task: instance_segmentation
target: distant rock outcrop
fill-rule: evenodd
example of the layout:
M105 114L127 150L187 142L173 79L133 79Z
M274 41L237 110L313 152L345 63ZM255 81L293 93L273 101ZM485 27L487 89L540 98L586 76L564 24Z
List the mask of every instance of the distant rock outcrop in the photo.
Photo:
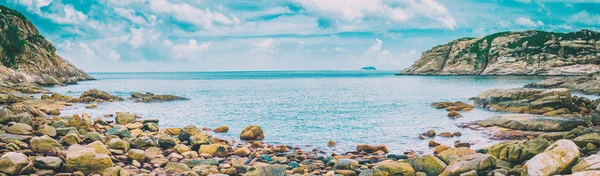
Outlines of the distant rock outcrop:
M16 83L36 83L42 85L70 84L82 80L88 80L92 79L89 75L82 70L77 68L56 54L56 50L54 46L42 36L39 33L36 27L19 12L11 9L0 5L0 85L10 85Z
M580 75L600 71L600 35L597 31L584 30L568 33L559 33L531 30L520 32L503 32L490 35L480 38L461 38L435 47L430 50L423 52L421 58L408 68L398 74L435 75Z

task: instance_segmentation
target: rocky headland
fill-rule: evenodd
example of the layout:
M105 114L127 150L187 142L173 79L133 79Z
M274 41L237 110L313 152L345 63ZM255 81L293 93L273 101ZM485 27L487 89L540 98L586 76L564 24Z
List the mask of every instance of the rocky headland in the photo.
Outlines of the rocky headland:
M413 65L399 73L411 75L581 75L600 71L598 63L600 56L600 34L595 31L588 30L566 33L559 33L532 30L520 32L502 32L479 38L461 38L435 47L430 50L423 52L421 57Z
M45 39L38 31L36 27L19 12L0 5L0 84L5 85L10 85L22 83L33 83L41 85L49 85L72 84L82 80L88 80L93 79L87 73L71 64L67 61L56 54L54 45Z

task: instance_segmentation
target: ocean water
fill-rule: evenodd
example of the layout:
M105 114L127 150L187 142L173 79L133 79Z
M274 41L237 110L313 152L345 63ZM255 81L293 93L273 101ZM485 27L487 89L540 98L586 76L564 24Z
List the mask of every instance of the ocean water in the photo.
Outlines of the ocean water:
M462 137L446 138L437 137L433 140L450 146L457 140L476 143L475 148L491 145L497 141L488 141L488 135L483 132L459 128L458 124L487 118L496 114L480 108L463 113L463 118L449 119L445 110L434 109L430 104L437 101L465 101L483 91L495 88L512 88L539 81L545 77L507 76L503 77L451 76L395 76L396 71L258 71L256 72L211 72L177 73L90 73L97 80L81 82L76 85L50 88L51 91L78 97L83 91L96 88L127 99L133 92L152 92L156 94L170 94L186 97L191 100L156 103L135 103L131 100L99 104L97 109L85 109L83 104L77 104L62 111L66 115L86 113L95 116L122 111L134 112L146 118L159 118L161 127L182 127L188 125L213 128L226 124L230 129L229 133L214 134L215 137L237 140L242 129L250 125L260 125L264 130L266 142L326 150L347 151L354 149L357 144L386 144L392 153L401 153L408 149L430 154L433 150L427 147L428 140L417 140L418 134L432 129L438 132L463 132ZM335 140L338 145L332 149L325 146L329 140Z

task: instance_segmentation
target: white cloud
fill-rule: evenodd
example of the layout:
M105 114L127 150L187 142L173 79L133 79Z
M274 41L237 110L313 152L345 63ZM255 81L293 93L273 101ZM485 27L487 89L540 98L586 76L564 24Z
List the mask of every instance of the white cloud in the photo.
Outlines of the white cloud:
M147 44L150 43L157 41L161 35L161 33L156 31L152 29L148 29L140 28L139 29L135 28L130 28L131 34L131 39L129 42L133 47L134 48L138 48Z
M335 46L334 51L339 52L343 52L346 51L342 48L340 47L336 47Z
M136 24L144 24L148 22L143 18L143 17L135 15L135 13L134 11L130 9L118 8L114 8L114 12L118 15L127 19Z
M383 41L379 39L375 39L375 42L369 47L365 50L362 59L358 59L356 62L364 66L368 65L373 66L388 67L386 68L394 67L401 68L405 64L409 63L418 57L418 55L415 49L411 49L407 52L399 54L393 54L391 51L383 49Z
M82 23L86 21L88 17L80 11L76 10L72 5L68 4L62 7L62 11L58 11L53 13L47 13L42 16L46 18L47 18L59 24L77 24Z
M398 4L403 6L393 7L388 5L379 0L329 0L325 1L315 0L295 0L301 5L310 13L320 13L324 17L332 17L339 20L354 22L360 22L363 18L371 16L376 17L383 17L396 22L404 22L412 18L421 17L433 20L442 23L442 26L452 29L456 26L456 21L450 14L446 7L433 0L409 0L397 2Z
M168 15L178 20L178 21L187 22L195 25L199 27L210 28L216 23L218 24L229 25L235 24L240 22L240 20L232 14L229 15L233 18L231 19L219 12L213 12L208 9L202 9L198 8L186 3L176 4L177 3L172 3L166 0L157 0L153 1L150 1L149 4L151 10L157 13L163 13Z
M516 24L527 27L535 27L544 26L544 24L543 22L539 20L536 22L530 19L531 18L520 17L515 20L515 22Z
M571 16L569 21L572 22L590 25L595 25L600 24L600 15L591 14L586 11L587 10L583 10Z
M274 43L273 39L269 38L262 41L263 42L256 43L254 44L252 49L250 50L250 54L271 54L277 52L278 50L275 43Z
M173 54L173 55L175 59L188 60L196 60L202 58L203 58L202 53L208 50L210 45L210 43L197 43L196 39L192 39L190 40L189 40L187 45L173 45L173 48L172 46ZM171 45L172 45L167 39L164 44Z

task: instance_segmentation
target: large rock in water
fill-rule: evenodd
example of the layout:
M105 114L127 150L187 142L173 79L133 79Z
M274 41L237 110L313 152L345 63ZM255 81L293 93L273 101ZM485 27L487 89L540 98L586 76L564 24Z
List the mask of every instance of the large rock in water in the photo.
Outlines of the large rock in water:
M93 79L82 70L77 68L55 53L56 49L52 44L39 34L38 29L24 16L20 13L5 6L0 6L0 29L5 29L0 31L0 46L0 78L1 81L7 83L37 83L43 85L54 85L66 83L74 83L80 80L88 80Z
M147 91L145 94L138 92L134 92L131 96L130 100L131 99L132 99L136 102L146 102L144 103L157 102L171 101L180 100L190 100L187 98L181 97L173 95L168 94L160 95L156 95Z
M578 160L580 156L580 152L578 147L572 141L568 140L558 140L547 148L544 152L537 155L525 163L525 164L522 168L521 175L534 175L547 176L552 175L561 174L571 168Z
M543 131L547 132L554 131L568 131L575 128L579 126L586 126L587 124L586 119L582 117L581 118L571 117L547 117L539 115L523 114L502 114L500 115L494 116L487 119L473 122L475 124L487 127L493 126L497 126L516 130L535 131Z
M600 67L596 64L595 60L600 52L599 46L600 34L594 31L584 30L568 33L560 33L531 30L519 32L505 32L497 33L480 38L465 38L457 39L446 44L436 46L430 50L423 52L421 58L415 61L413 65L404 70L399 74L442 75L580 75L600 71Z
M109 155L97 153L94 148L89 148L76 144L69 147L67 153L66 157L65 170L70 171L81 171L87 174L95 173L100 175L107 168L111 167L114 165Z
M242 131L240 135L240 139L245 140L260 140L264 139L264 135L261 127L259 126L248 126Z
M562 109L566 109L571 112L579 111L573 104L570 90L561 88L557 89L544 90L524 88L514 88L512 89L493 89L482 92L474 98L474 104L481 107L487 108L493 111L502 111L520 113L543 114L552 111Z

